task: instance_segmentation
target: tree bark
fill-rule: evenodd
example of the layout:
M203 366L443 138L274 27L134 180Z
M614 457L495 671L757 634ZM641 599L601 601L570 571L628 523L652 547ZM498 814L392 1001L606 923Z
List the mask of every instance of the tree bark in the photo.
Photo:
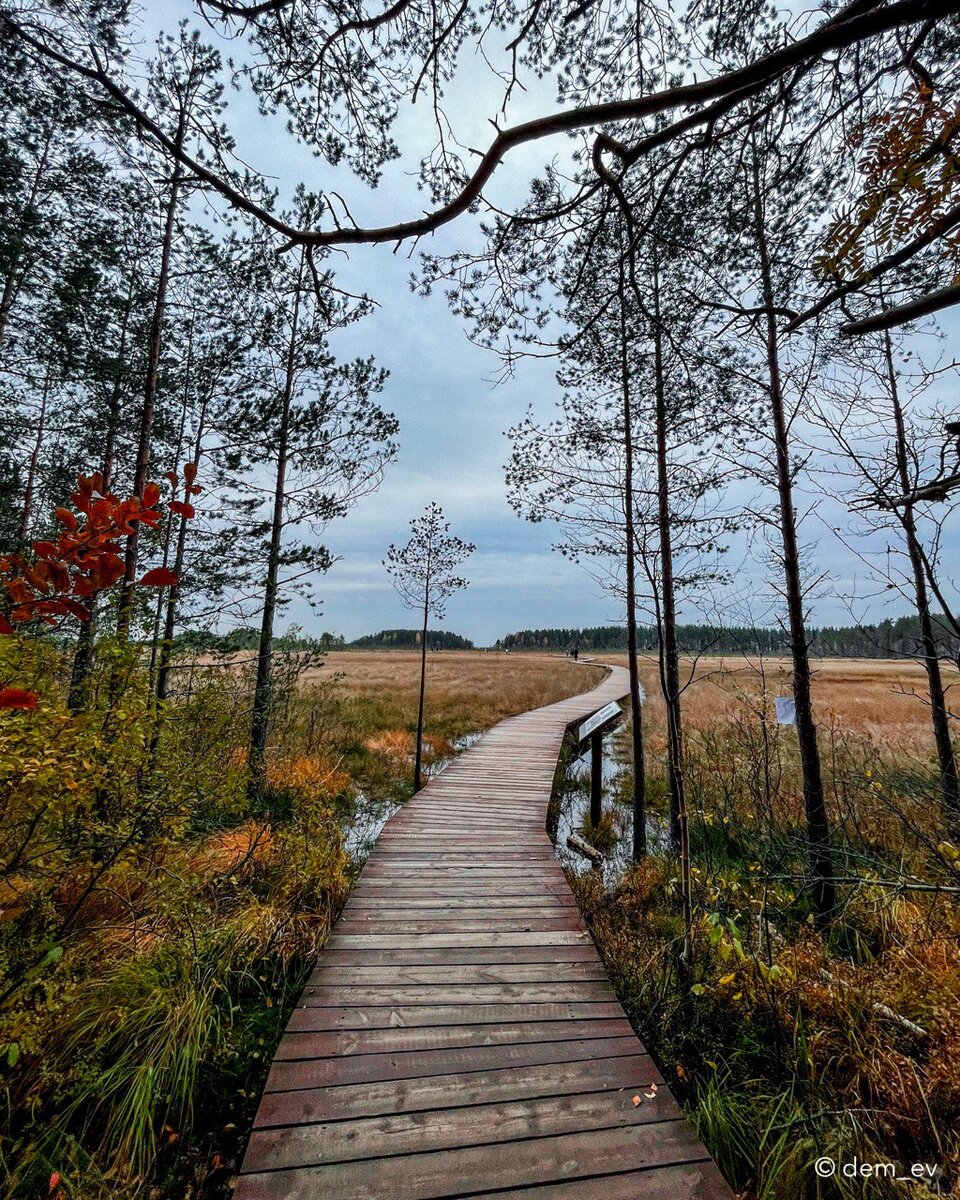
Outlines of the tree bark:
M157 686L158 665L161 653L161 626L165 631L169 597L171 589L159 589L157 594L148 675L150 692L157 698ZM186 360L184 372L181 408L174 463L178 469L182 457L189 404L189 396L193 359L193 341L194 329L192 321L188 334ZM165 524L162 566L169 568L171 545L179 546L180 535L183 530L184 520L180 515L176 541L174 537L175 514L168 512ZM185 502L189 502L189 496L184 495Z
M108 407L108 417L101 468L104 493L109 492L112 486L115 463L117 433L119 428L123 374L135 282L135 271L131 270L122 316L116 362ZM95 638L99 593L95 593L84 603L89 615L86 621L81 621L72 665L70 686L68 696L68 710L75 715L85 707L88 682L94 663Z
M180 581L184 565L188 528L187 518L181 515L178 531L173 567L178 581L169 588L167 599L164 632L161 644L157 677L156 696L158 703L162 704L167 698L169 686L170 663L176 624L177 609L181 593L181 585ZM201 408L194 448L193 462L198 463L201 455L206 409L205 403ZM183 497L185 503L191 503L191 498L185 489Z
M663 640L662 681L667 721L668 761L668 779L670 798L670 833L674 850L681 855L686 837L686 811L683 769L681 693L676 618L676 603L670 507L670 486L667 441L667 412L659 286L659 269L654 248L653 275L653 322L655 397L655 430L657 477L658 528L660 558Z
M913 576L916 609L918 615L923 663L927 676L933 729L938 759L943 817L947 828L954 832L960 825L960 783L950 729L950 716L947 706L929 600L922 549L917 532L914 506L907 502L898 513L904 533ZM903 495L908 496L913 488L909 473L906 428L900 398L890 333L884 331L884 349L895 429L895 454L898 476Z
M826 809L816 728L812 709L811 674L803 604L803 594L789 449L789 435L782 384L772 271L764 219L757 152L754 146L752 167L755 234L759 259L762 299L765 310L765 344L776 463L785 591L790 639L795 706L807 833L807 852L810 876L810 889L815 916L821 927L829 920L836 903L829 821Z
M422 783L422 749L424 718L426 663L429 612L430 608L430 586L431 576L430 561L428 557L424 597L424 608L421 647L421 656L418 713L416 736L414 774L414 794L420 790Z
M633 820L632 855L634 863L641 861L647 854L645 796L645 758L637 642L636 591L636 552L634 523L633 438L626 312L626 291L622 260L619 275L621 389L624 433L624 513L627 644L630 697L633 770Z
M0 293L0 348L4 342L10 315L23 282L27 268L21 269L23 265L23 241L12 257ZM41 155L35 172L30 191L21 213L21 220L36 204L39 191L48 162L53 139L52 125L47 131Z
M658 530L660 557L663 637L662 646L662 681L667 719L668 767L671 843L681 862L681 889L684 923L684 961L690 960L692 921L692 879L683 756L681 687L676 615L676 600L670 503L670 485L667 438L668 422L660 297L660 282L657 249L653 246L653 322L655 397L655 431L657 474Z
M20 542L23 547L27 546L33 514L33 503L40 458L46 429L46 419L51 382L49 367L45 374L41 397L41 401L34 444L29 463L24 490L24 499L21 519Z
M156 294L148 338L148 357L132 495L142 498L148 478L153 423L158 387L162 341L174 230L180 190L183 178L183 168L179 158L175 158L165 214ZM139 543L139 524L134 524L132 533L127 538L123 575L117 617L117 634L121 641L127 641L131 621ZM178 148L182 148L186 124L186 112L180 113L175 141Z
M272 648L279 587L279 578L292 402L296 369L298 333L303 265L301 256L291 319L281 406L281 418L277 441L277 467L267 567L251 721L248 762L249 770L248 792L252 798L262 798L265 785L266 750L271 698Z

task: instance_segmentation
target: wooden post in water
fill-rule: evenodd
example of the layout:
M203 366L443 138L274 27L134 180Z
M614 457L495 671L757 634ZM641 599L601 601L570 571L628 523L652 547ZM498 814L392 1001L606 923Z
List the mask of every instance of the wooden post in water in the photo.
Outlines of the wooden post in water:
M622 722L624 715L617 702L612 702L593 714L581 724L577 732L577 743L578 753L582 754L588 743L590 747L591 765L590 820L593 830L598 827L602 817L603 751L603 736Z
M602 770L603 736L602 729L591 734L590 741L591 769L590 816L591 826L594 830L598 828L602 817Z

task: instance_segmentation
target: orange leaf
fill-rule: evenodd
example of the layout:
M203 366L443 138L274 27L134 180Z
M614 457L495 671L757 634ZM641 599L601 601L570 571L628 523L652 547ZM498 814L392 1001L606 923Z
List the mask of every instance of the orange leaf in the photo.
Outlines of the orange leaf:
M55 509L55 514L58 520L67 528L72 531L77 530L78 524L76 517L67 509L63 507L59 507Z
M160 487L154 482L149 482L145 485L142 500L143 507L149 508L156 504L160 497Z
M83 622L89 621L91 617L91 610L77 601L69 598L64 598L60 602L64 610L65 610Z
M197 464L193 462L184 463L183 470L183 474L185 479L188 484L193 484L197 474Z
M36 709L38 700L36 694L24 689L13 687L0 688L0 708L11 709Z
M190 504L178 501L171 501L169 507L172 512L182 516L186 519L190 519L196 516L195 508Z
M168 568L153 568L145 574L140 581L140 586L152 586L163 587L175 585L178 581L178 574Z

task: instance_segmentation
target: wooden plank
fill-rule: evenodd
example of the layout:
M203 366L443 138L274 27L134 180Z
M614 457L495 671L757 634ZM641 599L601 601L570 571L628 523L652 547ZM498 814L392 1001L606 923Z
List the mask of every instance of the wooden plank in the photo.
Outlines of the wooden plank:
M706 1159L706 1153L685 1121L667 1121L651 1125L637 1125L626 1137L622 1129L597 1130L504 1143L492 1156L487 1146L469 1146L406 1156L400 1171L397 1158L370 1159L357 1162L329 1164L321 1168L300 1168L241 1176L235 1196L241 1200L316 1200L317 1194L346 1200L439 1200L482 1188L527 1186L564 1179L584 1179L631 1170L636 1171Z
M450 897L439 898L428 895L406 894L397 896L385 894L379 895L364 893L351 897L347 908L352 912L358 909L371 910L434 911L441 915L442 911L451 907ZM532 907L529 895L483 896L468 895L457 898L456 909L463 911L482 909L485 913L506 911L507 916L512 909L526 909ZM539 905L535 906L538 910L547 909L552 910L577 907L575 901L561 896L541 896Z
M404 985L457 985L538 982L607 981L606 973L599 960L582 963L536 964L492 964L444 966L396 966L392 967L362 966L347 967L319 965L311 975L305 993L319 986L354 987Z
M400 985L356 988L333 986L312 988L304 994L302 1003L309 1007L324 1007L428 1005L526 1003L544 1003L570 1001L586 1002L611 1000L615 997L608 982L480 985L458 986L454 985L421 987Z
M467 933L480 931L503 932L513 931L518 932L570 930L579 927L572 917L505 916L490 918L476 918L466 914L425 920L386 919L366 916L347 916L337 927L344 934L376 933L381 934L430 934L450 931Z
M713 1161L705 1160L700 1162L669 1166L650 1171L611 1175L569 1182L555 1182L518 1190L511 1189L496 1192L496 1200L673 1200L688 1196L691 1200L731 1200L732 1193ZM459 1200L485 1200L493 1194L486 1192L463 1197Z
M499 920L505 922L527 919L566 921L568 928L580 926L581 918L578 910L571 906L553 906L545 898L542 906L514 904L510 906L494 906L486 907L451 904L418 911L416 906L409 907L402 897L396 897L393 907L381 905L377 907L348 906L340 919L344 922L376 922L419 921L434 922ZM513 896L514 901L522 898Z
M588 1039L630 1036L631 1026L625 1019L595 1019L472 1025L405 1027L319 1033L287 1029L276 1052L275 1061L424 1049L437 1049L447 1046L491 1045L555 1040Z
M264 1093L254 1126L258 1128L293 1125L404 1112L412 1112L475 1104L480 1099L489 1104L534 1097L614 1090L632 1090L631 1095L662 1081L652 1061L643 1053L588 1062L579 1061L487 1071L479 1071L344 1087Z
M327 943L331 948L390 949L402 945L418 946L423 948L438 947L481 946L570 945L575 945L589 937L585 932L559 930L543 932L515 932L503 933L491 932L463 933L411 934L396 936L332 933Z
M632 1033L628 1036L616 1038L459 1047L403 1052L380 1053L304 1060L283 1060L274 1062L265 1085L265 1093L320 1088L388 1080L424 1079L428 1077L504 1068L576 1061L594 1061L628 1054L635 1049L636 1039Z
M323 965L434 965L532 963L595 962L598 957L592 943L585 943L575 946L471 947L428 949L413 948L386 950L325 950L322 959Z
M374 881L363 879L356 892L356 896L403 899L408 896L417 896L425 898L455 900L461 897L520 897L529 900L530 888L524 888L522 880L494 884L473 881L429 879L393 884L385 878ZM558 882L540 887L539 894L546 898L561 897L565 898L571 894L565 879L562 884Z
M498 864L494 862L470 864L464 861L457 863L441 860L432 861L424 860L402 861L392 858L388 861L371 861L364 869L369 878L388 877L397 881L427 875L434 879L454 876L473 881L481 879L502 880L520 879L527 881L530 888L535 887L538 881L558 881L563 878L562 870L556 862L537 866L513 866Z
M473 1105L461 1108L315 1124L286 1129L257 1130L252 1134L245 1162L246 1171L260 1171L432 1151L460 1145L500 1144L519 1139L595 1129L608 1129L679 1119L682 1115L667 1091L636 1108L625 1091L538 1098L495 1105Z
M320 1031L453 1026L469 1027L496 1023L529 1021L560 1023L571 1020L624 1018L622 1010L615 1000L596 1002L476 1004L448 1005L362 1005L348 1008L298 1007L291 1016L288 1030L308 1029Z

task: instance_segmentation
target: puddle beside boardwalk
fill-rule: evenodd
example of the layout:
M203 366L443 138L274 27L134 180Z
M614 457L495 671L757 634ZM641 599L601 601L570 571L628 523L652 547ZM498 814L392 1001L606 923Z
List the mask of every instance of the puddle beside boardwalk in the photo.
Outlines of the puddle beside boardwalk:
M605 737L603 743L603 812L611 816L616 839L613 847L604 847L604 879L607 886L614 884L630 864L633 826L632 804L625 785L629 762L629 748L625 731L621 729ZM571 758L563 778L559 781L556 794L556 830L552 832L556 853L563 866L579 873L593 869L589 861L567 849L566 840L571 833L581 835L590 809L590 753L588 748L580 757ZM666 819L659 814L648 813L646 819L647 842L652 852L665 851L669 848L669 833Z
M353 816L344 826L344 843L346 851L357 866L361 866L369 855L387 821L401 809L402 805L392 800L378 800L359 792L355 799ZM483 736L482 731L475 731L455 739L453 743L455 753L437 761L426 768L424 773L427 779L435 778L460 754L474 745Z

